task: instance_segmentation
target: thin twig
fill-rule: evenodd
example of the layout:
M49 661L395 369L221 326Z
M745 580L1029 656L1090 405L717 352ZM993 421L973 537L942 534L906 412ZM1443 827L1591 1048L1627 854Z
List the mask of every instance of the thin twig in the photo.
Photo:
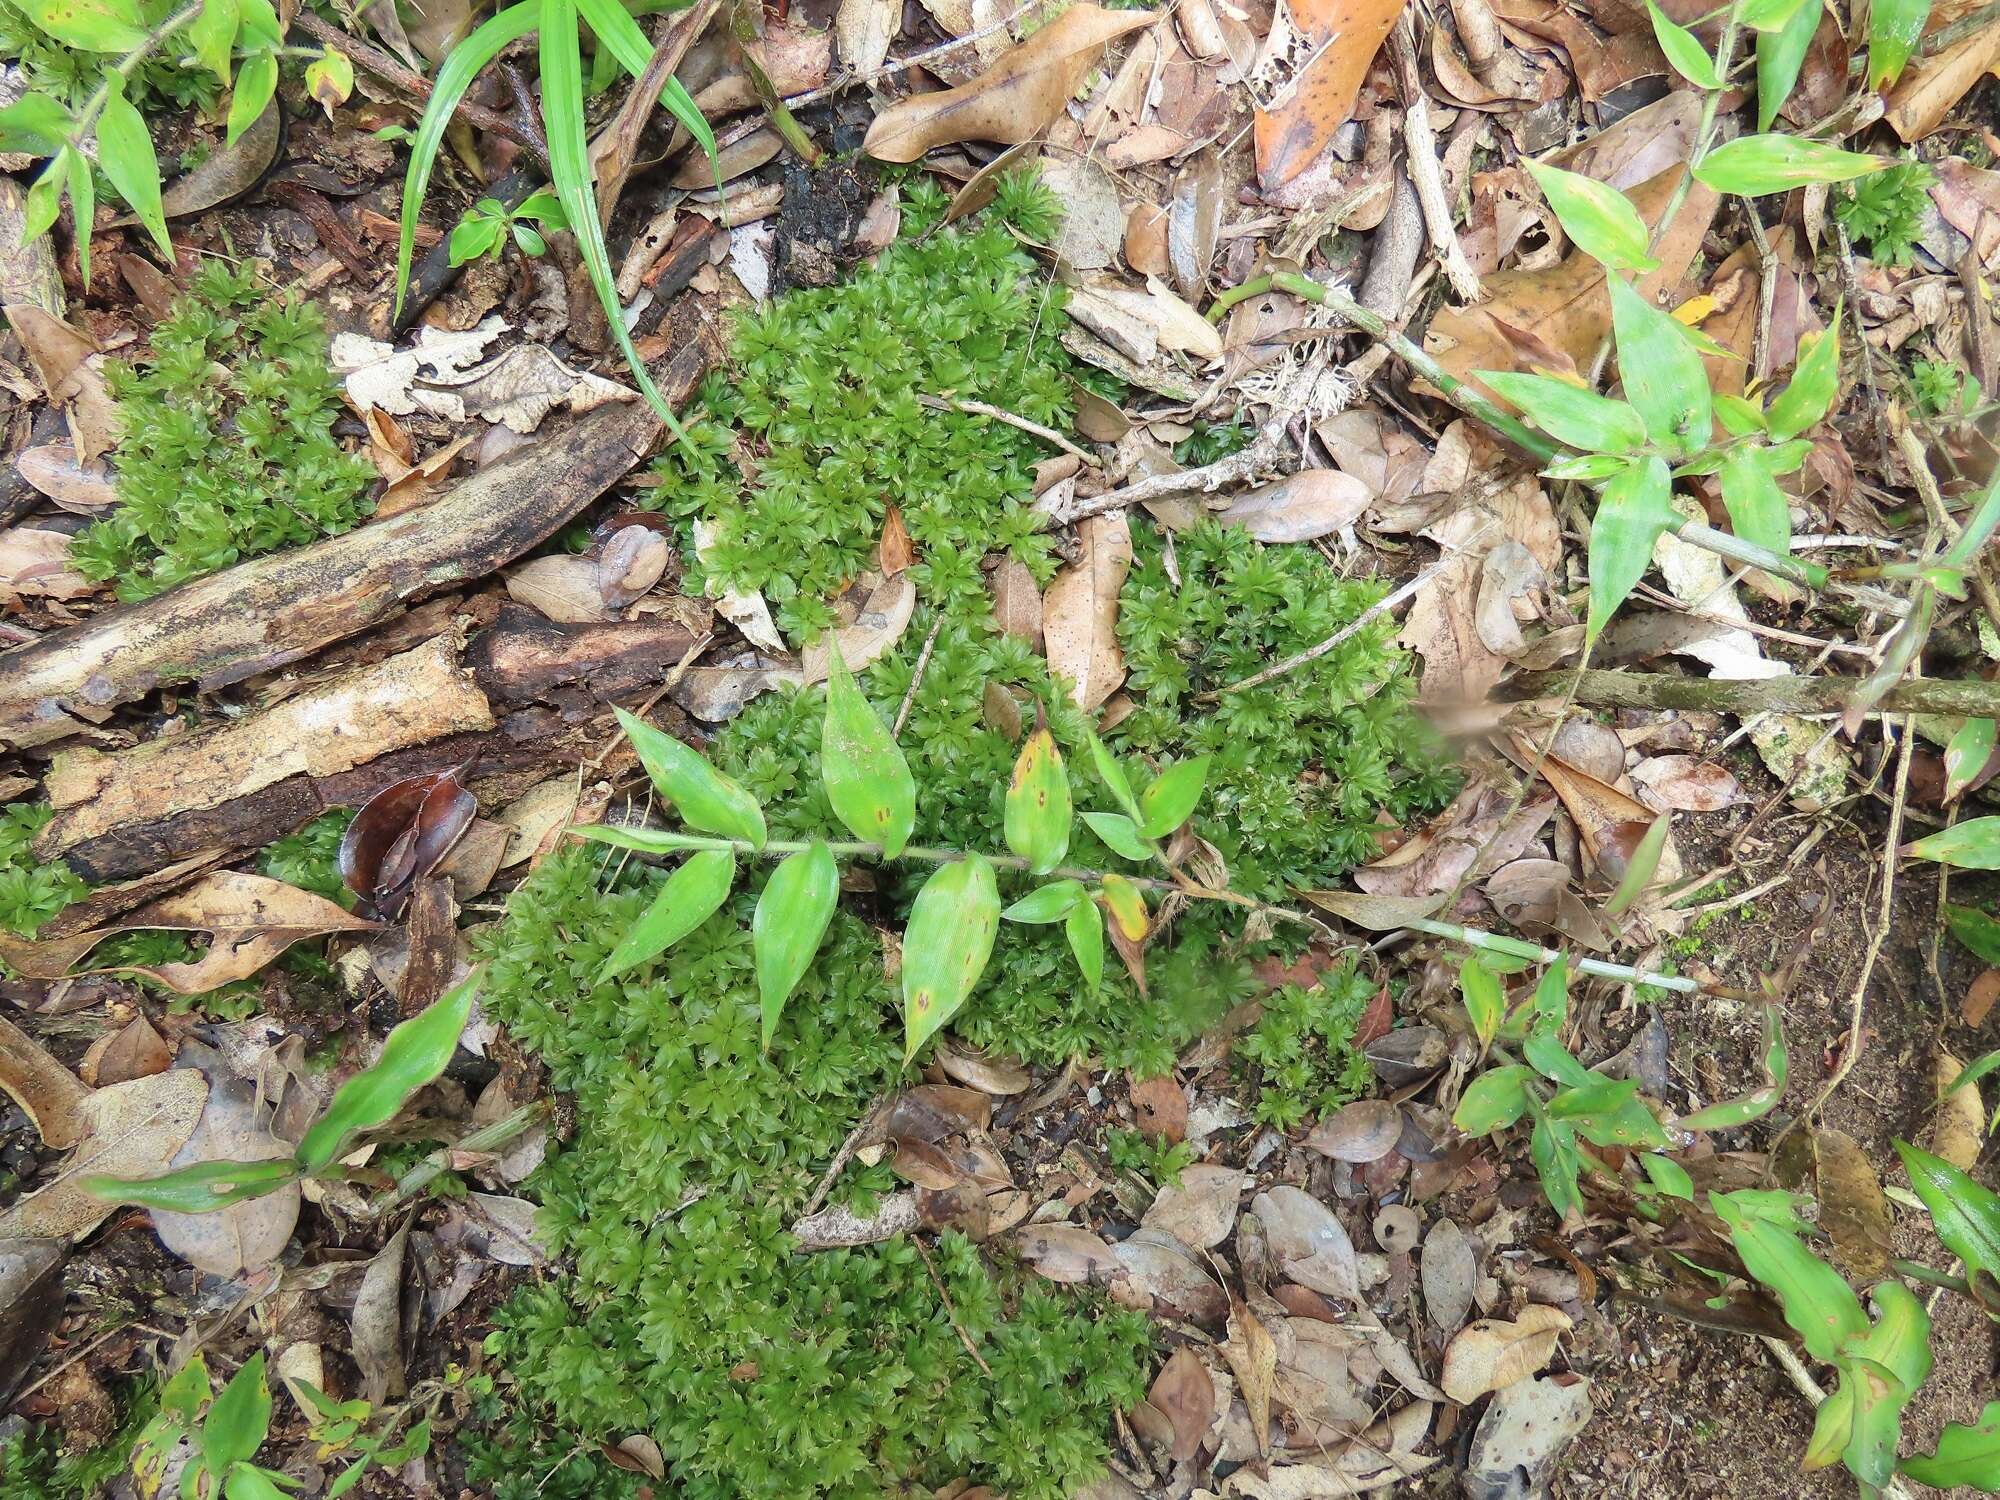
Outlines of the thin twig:
M819 1210L840 1174L868 1134L880 1125L891 1103L891 1096L885 1095L878 1099L845 1138L798 1218L809 1218Z
M1017 21L1040 7L1042 0L1030 1L1005 17L974 29L965 34L901 59L889 60L865 74L843 77L810 91L785 98L784 103L795 109L832 96L851 86L870 84L882 78L925 64L1011 26Z
M302 6L292 25L315 39L344 53L352 62L421 104L428 103L434 90L431 82L381 49L341 30ZM514 142L544 171L548 170L545 151L510 119L486 107L461 98L454 113L476 127Z
M1253 441L1243 449L1210 465L1155 476L1076 502L1048 515L1052 524L1063 525L1087 517L1162 498L1193 493L1210 493L1249 480L1277 461L1290 412L1279 410L1264 424Z
M908 1242L916 1248L938 1292L948 1319L970 1355L988 1377L992 1377L993 1371L981 1355L965 1329L960 1323L948 1292L933 1263L928 1250L919 1237L911 1236Z
M923 680L945 617L944 611L940 610L935 617L924 642L911 677L911 681L894 720L891 738L899 738L907 723Z
M1085 450L1057 431L1041 424L980 401L920 394L917 398L920 405L933 409L988 417L1027 433L1053 445L1093 467L1102 467L1102 460Z
M1463 541L1448 548L1440 557L1325 640L1250 676L1200 696L1201 701L1213 700L1225 694L1243 691L1259 686L1329 653L1367 627L1372 621L1420 591L1460 554L1482 538L1499 520L1491 518Z
M1576 701L1589 706L1757 713L1811 714L1841 710L1863 687L1862 679L1830 676L1792 676L1739 680L1685 677L1662 673L1563 670L1520 674L1506 685L1511 696L1519 698L1547 697L1576 686ZM1893 685L1875 707L1875 712L1933 714L1983 718L2000 717L2000 683L1910 678Z
M1405 9L1392 32L1391 48L1404 100L1403 123L1407 170L1421 207L1433 251L1439 258L1455 294L1465 303L1477 302L1483 293L1480 280L1457 238L1451 207L1444 188L1435 133L1429 119L1427 100L1419 72L1410 12Z

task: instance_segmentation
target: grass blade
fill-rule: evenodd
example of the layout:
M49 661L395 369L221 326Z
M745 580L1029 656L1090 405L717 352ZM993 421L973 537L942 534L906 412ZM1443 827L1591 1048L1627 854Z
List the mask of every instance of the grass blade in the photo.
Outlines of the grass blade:
M400 314L412 267L416 225L436 157L455 108L480 71L512 42L536 28L540 13L536 0L525 0L501 10L450 50L439 69L430 98L415 134L402 200L397 269L396 314Z

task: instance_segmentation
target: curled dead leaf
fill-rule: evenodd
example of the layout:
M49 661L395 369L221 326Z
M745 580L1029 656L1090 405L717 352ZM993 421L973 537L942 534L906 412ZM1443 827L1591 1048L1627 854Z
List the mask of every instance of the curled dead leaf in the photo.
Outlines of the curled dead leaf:
M1503 1389L1541 1370L1553 1355L1560 1336L1573 1326L1570 1317L1558 1309L1533 1303L1523 1309L1517 1320L1481 1319L1467 1326L1447 1345L1440 1385L1452 1401L1467 1405L1486 1393Z

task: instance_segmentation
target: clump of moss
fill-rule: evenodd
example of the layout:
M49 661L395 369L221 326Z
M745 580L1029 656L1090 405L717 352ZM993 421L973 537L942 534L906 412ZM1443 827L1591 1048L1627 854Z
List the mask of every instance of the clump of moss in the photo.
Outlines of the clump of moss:
M1936 180L1934 172L1922 161L1910 160L1836 188L1831 206L1836 219L1854 242L1865 247L1870 258L1885 265L1904 265L1910 262L1929 201L1929 189Z
M1213 755L1198 831L1221 849L1235 889L1276 900L1288 890L1322 888L1377 853L1376 830L1383 814L1399 822L1444 805L1455 778L1410 704L1416 689L1408 655L1394 645L1395 623L1383 616L1331 651L1257 688L1236 691L1232 686L1336 634L1381 596L1377 584L1342 579L1310 548L1262 546L1237 527L1204 522L1173 538L1180 580L1171 578L1158 534L1135 526L1137 561L1121 595L1118 628L1138 709L1117 728L1123 743L1149 754Z
M0 61L19 64L29 91L50 95L74 109L82 106L101 83L108 63L117 59L64 45L37 26L17 0L0 0ZM172 47L157 50L135 67L125 84L126 96L143 110L161 107L213 109L221 94L216 76L204 67L187 66L174 59ZM179 8L170 0L150 0L135 7L141 27L151 29Z
M797 1255L785 1227L855 1119L900 1074L893 999L873 930L842 912L765 1055L748 932L755 892L746 890L658 965L603 983L597 978L615 940L654 894L654 875L627 875L603 895L597 858L574 849L547 861L487 943L486 1009L544 1058L555 1086L576 1096L578 1133L534 1178L550 1248L575 1260L571 1279L524 1293L501 1312L491 1344L531 1407L586 1435L650 1432L669 1460L677 1493L693 1496L873 1496L968 1475L1013 1495L1054 1499L1103 1462L1108 1408L1143 1394L1146 1321L1123 1311L1092 1317L1028 1278L993 1276L970 1243L946 1234L933 1255L961 1327L980 1349L991 1377L969 1357L915 1249L901 1242L866 1250ZM862 1192L888 1186L879 1168L858 1178Z
M351 907L354 897L340 876L336 860L341 842L355 810L338 807L320 815L299 829L267 845L258 857L258 871L263 875L312 892Z
M904 238L843 286L793 292L739 318L735 338L735 385L713 382L703 388L709 416L660 460L675 510L716 528L704 562L709 572L738 591L762 591L786 634L803 642L832 623L830 601L868 567L889 506L898 507L919 555L911 576L922 599L970 619L987 608L978 559L989 549L1005 549L1047 579L1051 544L1030 507L1033 463L1042 455L1035 438L993 419L923 406L924 396L973 398L1043 424L1061 426L1070 409L1066 359L1056 342L1062 298L1002 226L948 228L920 242ZM1041 217L1044 207L1032 189L1007 187L1014 209Z
M97 1447L73 1453L64 1451L55 1430L47 1426L33 1426L0 1444L0 1500L96 1500L128 1466L134 1442L158 1408L158 1390L147 1380L133 1384L121 1394L120 1428Z
M1238 1072L1253 1089L1255 1115L1259 1122L1286 1131L1366 1094L1374 1081L1370 1065L1352 1043L1374 987L1350 962L1325 973L1312 989L1286 984L1263 998L1261 1017L1231 1049Z
M32 841L53 815L49 804L15 803L0 810L0 928L31 938L45 922L88 893L88 886L65 862L41 862L32 853Z
M373 469L363 458L344 452L329 431L339 407L339 384L328 364L328 343L322 317L310 303L268 297L250 267L238 272L214 262L195 276L191 292L154 331L149 361L111 366L106 377L125 426L117 452L119 507L75 540L70 560L94 581L116 580L120 599L140 599L242 560L351 529L365 516Z

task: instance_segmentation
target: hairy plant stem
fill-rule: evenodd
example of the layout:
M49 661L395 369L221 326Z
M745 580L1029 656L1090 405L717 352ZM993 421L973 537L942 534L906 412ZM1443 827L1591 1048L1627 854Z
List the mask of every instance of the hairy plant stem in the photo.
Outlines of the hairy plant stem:
M146 36L139 46L119 60L111 69L121 83L128 80L143 62L171 36L198 18L203 8L202 0L196 0L170 16ZM78 116L69 144L79 148L107 104L112 90L111 76L107 75L87 101Z
M651 829L619 829L615 846L656 853L707 850L727 851L746 858L777 858L803 852L822 842L836 856L883 859L882 845L865 841L767 840L760 849L745 840ZM1161 894L1178 893L1186 897L1221 902L1310 930L1338 945L1339 937L1323 920L1294 909L1193 882L1185 877L1174 880L1066 866L1047 871L1047 877L1097 885L1114 873L1135 887ZM1588 958L1571 958L1572 966L1579 972L1606 979L1739 1000L1753 999L1747 992L1700 983L1692 978L1660 974ZM1404 924L1410 929L1484 949L1546 964L1565 955L1526 941L1448 923L1419 919ZM894 858L932 864L954 863L968 857L967 851L908 845ZM982 856L999 868L1028 872L1029 861L1014 855L986 854Z
M1329 307L1353 325L1388 348L1412 370L1434 386L1453 406L1482 422L1546 465L1567 451L1511 415L1467 383L1449 374L1436 360L1377 315L1341 293L1299 273L1278 272L1251 280L1218 295L1207 316L1215 322L1235 304L1276 289ZM1830 575L1824 565L1799 560L1678 516L1671 528L1683 541L1735 563L1756 568L1812 589L1825 589Z
M447 1169L453 1152L495 1152L523 1134L548 1114L548 1101L538 1100L518 1107L505 1116L463 1137L452 1146L433 1153L401 1176L390 1193L371 1207L376 1217L413 1197Z

